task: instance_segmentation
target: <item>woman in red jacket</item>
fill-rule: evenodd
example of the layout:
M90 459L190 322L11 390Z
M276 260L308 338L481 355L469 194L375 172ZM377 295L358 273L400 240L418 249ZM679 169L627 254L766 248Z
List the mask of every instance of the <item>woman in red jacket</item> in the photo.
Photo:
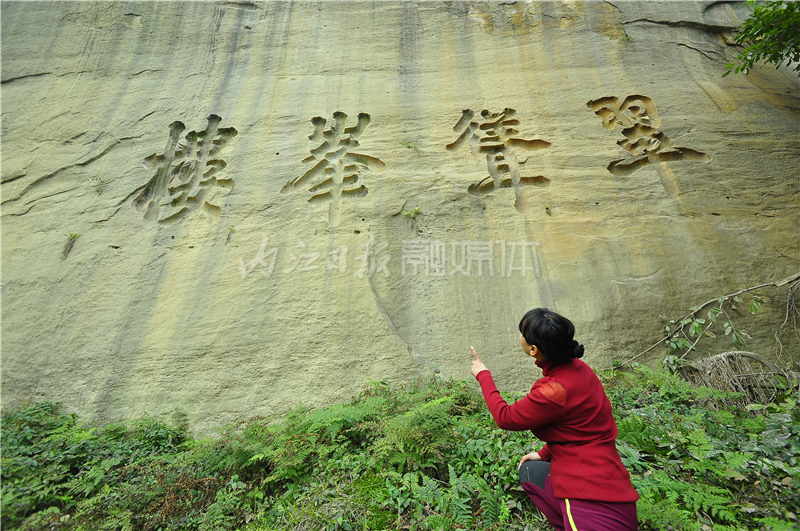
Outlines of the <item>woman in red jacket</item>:
M541 449L523 456L518 467L523 489L557 530L584 531L635 531L638 527L636 512L637 492L633 489L628 471L624 467L615 446L617 431L610 404L602 385L593 370L578 358L583 357L584 347L574 340L574 325L568 319L544 308L537 308L525 314L520 323L520 343L524 352L536 360L536 365L542 369L544 377L536 381L527 396L510 405L502 398L493 381L491 374L472 347L474 357L471 372L480 383L486 403L497 425L502 429L516 431L531 430L536 437L546 443Z

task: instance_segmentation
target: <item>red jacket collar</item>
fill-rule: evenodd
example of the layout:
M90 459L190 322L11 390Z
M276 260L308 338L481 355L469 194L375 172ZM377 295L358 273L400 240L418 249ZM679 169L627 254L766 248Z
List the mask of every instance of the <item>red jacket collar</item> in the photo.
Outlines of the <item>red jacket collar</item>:
M555 365L545 359L540 361L538 359L535 363L543 372L543 376L551 376L559 367L564 366L569 366L574 360L572 359L568 362L564 364L560 365Z

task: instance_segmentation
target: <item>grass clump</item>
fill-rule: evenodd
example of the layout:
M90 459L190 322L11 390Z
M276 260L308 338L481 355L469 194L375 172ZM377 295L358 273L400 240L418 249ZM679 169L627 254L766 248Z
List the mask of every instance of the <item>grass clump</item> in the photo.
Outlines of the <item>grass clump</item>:
M347 403L313 411L298 409L280 419L255 418L227 428L214 439L192 440L184 429L150 419L93 427L58 412L57 404L43 403L3 414L2 430L2 525L4 529L101 530L243 530L316 529L335 530L402 529L550 529L517 486L516 466L520 457L540 445L529 433L503 432L495 426L473 381L429 379L396 390L377 382ZM612 372L603 377L619 426L618 449L642 498L638 504L641 529L755 529L790 529L800 508L800 482L796 481L800 448L800 415L795 411L796 391L792 389L774 403L730 411L713 406L726 393L693 387L675 375L638 368L631 373Z

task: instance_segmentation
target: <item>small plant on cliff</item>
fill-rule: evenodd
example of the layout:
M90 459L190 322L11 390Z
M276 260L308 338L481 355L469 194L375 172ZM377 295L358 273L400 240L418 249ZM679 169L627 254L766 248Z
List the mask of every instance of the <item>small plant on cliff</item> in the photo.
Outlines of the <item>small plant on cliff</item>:
M634 35L635 34L629 34L631 35L625 34L624 36L620 37L620 39L619 40L623 42L627 42L631 41Z
M672 319L663 327L664 337L652 346L621 364L625 366L663 343L667 346L667 355L683 360L690 352L695 351L697 343L704 337L713 338L717 336L710 330L719 323L725 336L729 336L733 347L740 350L745 344L745 339L752 339L747 331L736 327L730 312L738 310L738 305L748 303L747 307L752 314L756 314L762 307L764 299L751 292L768 287L788 287L787 323L790 317L797 319L795 314L800 314L795 303L795 293L800 285L800 272L781 280L765 283L712 299L700 305L689 308L689 313L682 318ZM674 369L684 364L669 357L667 362ZM783 349L778 337L785 327L786 321L775 334L779 348ZM705 314L701 313L705 308L709 308ZM747 301L741 297L746 296L750 297Z
M417 146L409 142L401 142L401 145L404 147L418 151L419 149Z
M62 254L61 261L65 260L70 252L76 240L80 235L76 233L66 233L67 239L62 250Z
M421 213L421 209L419 208L414 208L413 210L409 211L404 210L400 213L407 217L413 220Z
M745 3L753 9L753 13L742 25L732 40L737 44L747 46L737 57L735 62L727 64L723 78L732 72L748 74L756 62L772 63L777 68L784 64L788 66L795 64L793 69L800 76L800 24L800 3L792 1L774 1L759 5L753 0L749 0Z
M736 328L728 310L736 310L739 304L743 304L744 300L736 294L722 297L698 307L692 307L684 318L679 320L671 320L664 328L668 350L672 354L684 358L690 351L694 350L698 342L704 337L717 337L710 330L719 320L725 335L730 337L734 348L742 348L745 343L745 338L752 339L746 330ZM764 302L763 298L747 293L751 297L749 307L751 313L756 314L761 308ZM702 309L710 304L715 304L708 311L705 316L699 315ZM691 338L696 338L692 342Z

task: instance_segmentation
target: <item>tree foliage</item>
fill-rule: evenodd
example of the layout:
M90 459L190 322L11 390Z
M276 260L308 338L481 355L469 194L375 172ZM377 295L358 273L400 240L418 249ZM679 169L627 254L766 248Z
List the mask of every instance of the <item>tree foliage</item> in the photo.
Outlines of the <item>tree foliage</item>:
M753 14L743 23L733 41L747 47L736 57L737 62L727 64L723 77L732 72L747 74L756 62L772 63L778 68L785 62L786 67L795 62L794 70L800 75L800 6L798 2L778 0L759 5L753 0L748 0L747 4L753 9Z

